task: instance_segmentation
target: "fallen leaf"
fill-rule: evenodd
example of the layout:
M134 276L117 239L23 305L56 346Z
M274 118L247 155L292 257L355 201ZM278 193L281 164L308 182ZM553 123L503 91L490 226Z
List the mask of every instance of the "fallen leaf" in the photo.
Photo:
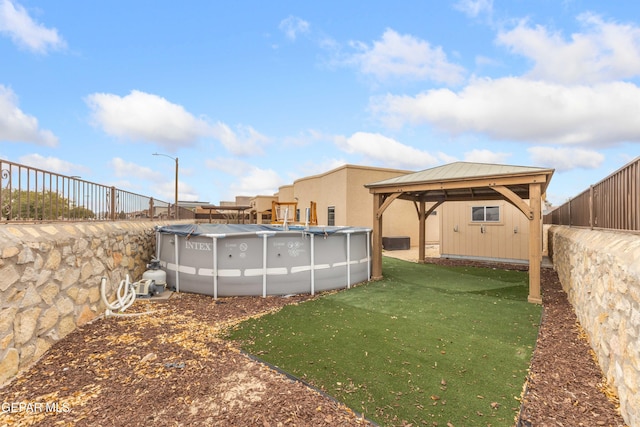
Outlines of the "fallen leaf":
M157 359L157 355L155 353L151 352L144 356L140 361L140 363L144 363L149 361L153 361Z

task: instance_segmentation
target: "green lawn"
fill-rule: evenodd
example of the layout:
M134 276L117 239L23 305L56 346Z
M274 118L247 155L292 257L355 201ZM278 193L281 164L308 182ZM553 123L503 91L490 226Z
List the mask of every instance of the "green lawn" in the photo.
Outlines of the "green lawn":
M519 401L536 338L542 307L527 302L527 272L465 267L449 267L411 263L385 257L383 267L384 279L286 308L277 313L245 322L229 334L229 339L240 340L246 351L318 387L350 407L382 425L401 425L405 422L418 426L447 426L448 421L455 426L512 426L519 407Z

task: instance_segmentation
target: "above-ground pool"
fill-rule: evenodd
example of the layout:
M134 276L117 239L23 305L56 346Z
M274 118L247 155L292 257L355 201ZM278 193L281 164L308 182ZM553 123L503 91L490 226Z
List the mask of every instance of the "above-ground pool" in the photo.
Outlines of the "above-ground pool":
M157 258L167 274L167 286L179 292L190 292L211 295L215 297L234 296L259 296L309 293L349 287L354 284L369 280L371 259L370 229L351 227L306 227L291 226L287 228L265 225L213 224L161 226L156 229Z

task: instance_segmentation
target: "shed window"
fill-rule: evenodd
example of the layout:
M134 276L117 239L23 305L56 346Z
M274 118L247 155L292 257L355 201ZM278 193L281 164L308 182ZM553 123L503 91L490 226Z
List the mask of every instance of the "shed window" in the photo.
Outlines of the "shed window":
M475 206L471 208L472 210L472 222L500 222L500 210L499 206Z

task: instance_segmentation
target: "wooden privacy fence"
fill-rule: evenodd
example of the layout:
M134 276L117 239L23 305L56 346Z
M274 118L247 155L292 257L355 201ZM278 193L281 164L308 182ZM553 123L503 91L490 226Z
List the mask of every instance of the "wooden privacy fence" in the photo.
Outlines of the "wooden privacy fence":
M549 224L588 227L592 228L640 231L640 156L623 167L562 205L544 216L544 223Z
M67 176L0 159L0 223L19 222L86 221L146 220L175 218L176 212L175 205L146 196L133 193L110 186L106 186L85 180L78 176ZM179 219L193 218L193 212L187 209L179 209Z

